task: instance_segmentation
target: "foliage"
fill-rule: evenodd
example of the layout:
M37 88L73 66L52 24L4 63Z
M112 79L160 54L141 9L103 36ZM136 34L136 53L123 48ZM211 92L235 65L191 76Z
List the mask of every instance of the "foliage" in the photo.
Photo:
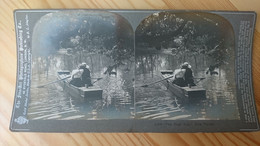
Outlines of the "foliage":
M132 58L134 50L133 37L133 31L131 25L124 18L119 15L112 13L100 11L60 11L60 12L48 14L42 17L36 25L34 29L33 40L33 53L37 56L48 56L55 53L60 50L65 50L69 54L81 53L83 52L93 54L102 54L108 56L116 62L120 63L126 58Z
M159 13L155 13L143 20L136 30L136 44L137 48L141 49L154 48L158 50L164 49L171 50L172 54L176 55L183 54L188 54L192 56L200 54L204 54L214 58L219 64L223 64L228 57L225 58L226 54L231 53L231 48L234 44L233 28L224 18L214 14L197 12L195 13L188 12L182 13L163 12Z

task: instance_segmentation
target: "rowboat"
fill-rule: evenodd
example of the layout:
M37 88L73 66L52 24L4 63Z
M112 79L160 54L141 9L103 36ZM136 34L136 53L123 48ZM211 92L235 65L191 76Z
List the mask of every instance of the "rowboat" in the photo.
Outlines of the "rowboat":
M204 88L196 86L186 87L181 87L177 85L172 83L173 78L168 78L170 79L164 80L162 82L167 88L168 89L177 97L188 101L194 99L198 99L206 98L206 90ZM173 71L171 70L161 70L160 72L162 80L163 79L164 79L170 76L173 76Z
M58 73L57 71L57 76L58 80L62 80L63 81L59 82L62 87L63 87L64 91L68 92L71 96L76 97L82 98L85 99L102 99L102 94L103 90L97 85L94 85L87 88L88 87L77 87L71 84L70 84L68 79L71 75L71 72L69 71L59 71Z

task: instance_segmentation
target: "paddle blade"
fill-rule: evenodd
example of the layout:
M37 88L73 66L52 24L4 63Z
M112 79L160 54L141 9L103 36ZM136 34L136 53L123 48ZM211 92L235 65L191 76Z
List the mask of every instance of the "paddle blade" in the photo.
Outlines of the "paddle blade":
M36 88L43 88L44 86L42 84L41 86L37 86Z
M147 83L146 85L139 86L142 87L148 87Z

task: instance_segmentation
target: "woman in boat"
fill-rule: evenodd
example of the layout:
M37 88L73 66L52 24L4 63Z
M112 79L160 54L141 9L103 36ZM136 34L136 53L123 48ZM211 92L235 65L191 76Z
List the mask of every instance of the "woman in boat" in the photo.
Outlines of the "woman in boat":
M81 78L84 71L85 70L81 69L83 66L84 65L79 65L78 68L72 71L71 78L69 83L77 87L82 87L83 85L83 83Z
M93 86L91 81L91 77L89 67L86 63L82 63L82 65L80 69L83 69L83 72L81 78L83 85L83 86L90 87L88 86Z
M186 86L184 78L185 70L183 69L176 69L174 72L174 79L172 83L181 87L185 87Z

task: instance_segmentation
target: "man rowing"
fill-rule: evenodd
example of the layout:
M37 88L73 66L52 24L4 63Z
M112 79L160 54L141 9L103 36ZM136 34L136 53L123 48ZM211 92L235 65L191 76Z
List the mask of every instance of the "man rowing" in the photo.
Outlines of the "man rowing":
M86 63L82 63L81 69L83 69L83 74L82 72L81 79L84 87L85 86L86 87L93 86L91 81L91 77L89 67Z
M193 79L193 73L191 67L188 62L184 62L181 66L181 68L180 69L176 69L174 72L174 77L173 84L175 84L181 87L190 86L188 87L192 86L196 86Z

